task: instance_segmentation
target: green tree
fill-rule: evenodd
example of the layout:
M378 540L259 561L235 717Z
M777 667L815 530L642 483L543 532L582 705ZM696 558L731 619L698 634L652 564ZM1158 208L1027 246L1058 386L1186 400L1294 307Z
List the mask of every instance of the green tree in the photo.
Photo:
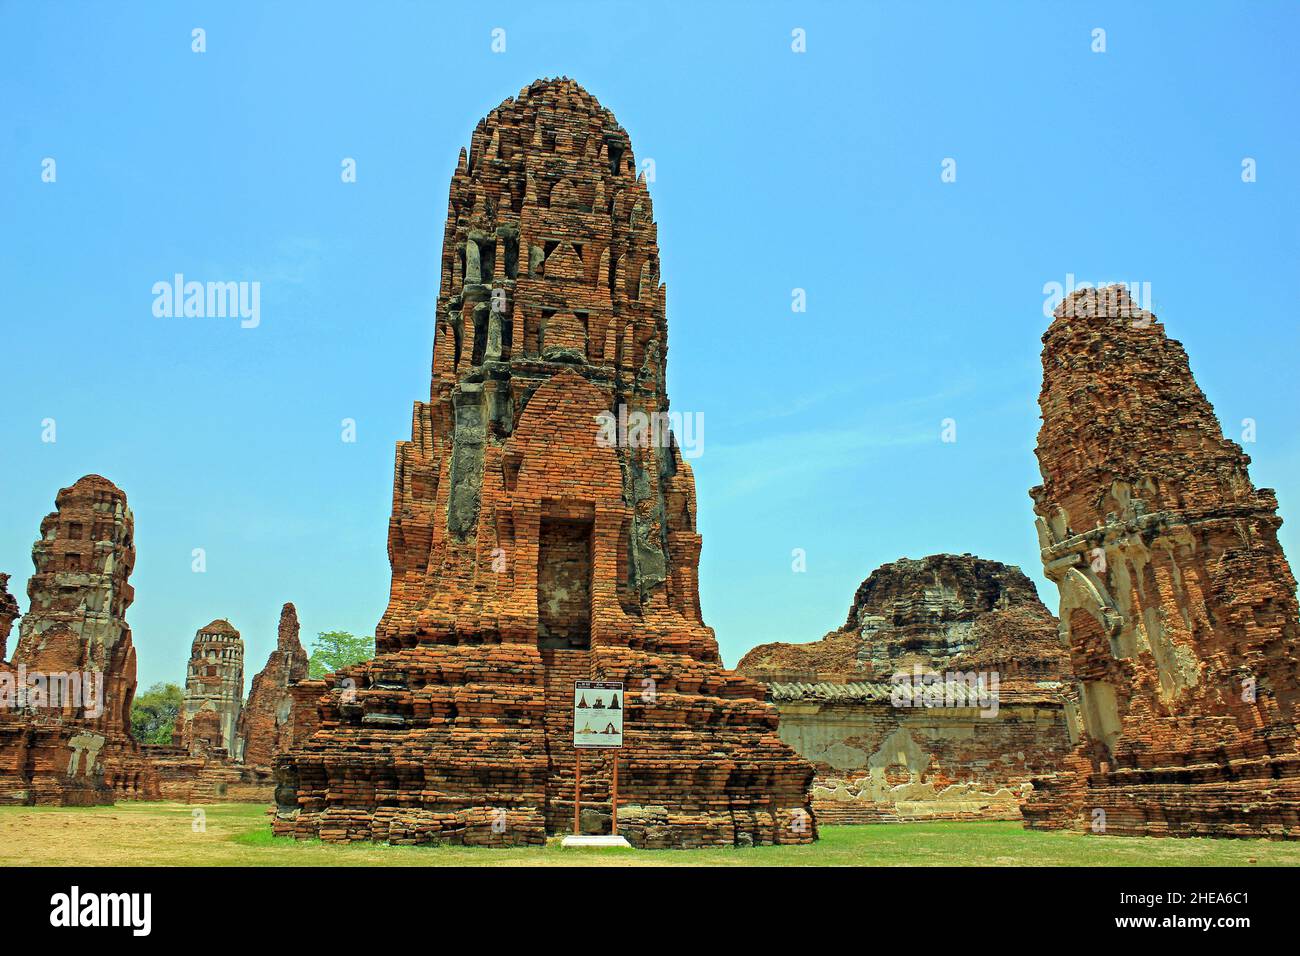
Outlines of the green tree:
M134 699L131 712L132 732L137 741L146 744L171 744L175 721L183 702L182 689L177 684L159 682L153 685Z
M345 631L319 632L312 644L309 662L309 676L314 679L321 678L346 666L371 659L375 655L374 636L357 636Z

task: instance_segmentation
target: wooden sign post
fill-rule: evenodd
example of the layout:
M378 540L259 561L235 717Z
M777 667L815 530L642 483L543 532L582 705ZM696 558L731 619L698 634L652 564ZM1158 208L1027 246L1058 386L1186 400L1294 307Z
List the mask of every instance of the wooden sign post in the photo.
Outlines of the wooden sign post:
M581 749L575 748L575 787L574 810L574 835L581 835L580 816L581 790Z
M576 681L574 689L573 726L573 741L575 752L574 828L572 836L565 838L564 845L614 845L627 846L627 841L618 835L617 825L618 805L618 751L623 745L624 716L625 706L623 682ZM584 749L599 749L612 750L611 805L612 833L609 837L584 837L581 832L581 779L582 767L581 754Z

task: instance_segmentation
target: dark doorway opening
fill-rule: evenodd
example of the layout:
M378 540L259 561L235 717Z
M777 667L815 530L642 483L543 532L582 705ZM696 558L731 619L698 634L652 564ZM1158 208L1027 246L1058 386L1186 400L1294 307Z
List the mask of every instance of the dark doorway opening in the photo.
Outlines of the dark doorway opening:
M538 644L543 648L586 649L590 647L591 623L592 541L592 521L586 520L543 518L541 522L538 555Z

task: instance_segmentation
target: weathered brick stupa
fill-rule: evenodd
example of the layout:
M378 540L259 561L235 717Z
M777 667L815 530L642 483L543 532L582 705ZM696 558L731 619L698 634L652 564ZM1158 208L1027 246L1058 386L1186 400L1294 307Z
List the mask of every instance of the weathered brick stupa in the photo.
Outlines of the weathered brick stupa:
M817 767L812 806L820 823L869 823L922 820L1017 819L1032 776L1055 768L1071 749L1071 726L1076 720L1068 686L1068 657L1058 643L1056 619L1040 602L1032 583L1018 568L969 555L938 554L919 560L901 559L876 569L859 587L843 627L810 644L761 644L742 659L737 671L762 681L781 712L780 736Z
M193 752L223 750L233 760L241 760L240 741L237 730L243 699L243 642L238 630L226 619L217 619L196 632L187 669L184 700L176 725L180 735L173 741Z
M293 736L293 695L290 687L308 676L309 658L299 639L299 626L295 605L287 602L282 609L278 628L277 647L271 654L264 669L254 677L248 699L240 714L238 732L243 764L270 771L275 755L290 749Z
M760 687L722 668L714 635L702 620L696 583L700 550L692 472L673 443L602 442L598 415L667 413L665 301L651 200L622 126L576 82L560 79L535 82L481 121L453 176L443 248L430 400L414 407L412 440L398 445L389 546L393 575L390 603L376 631L377 658L296 690L319 698L319 727L283 762L275 832L333 840L448 841L495 844L540 843L548 833L569 832L573 815L572 683L577 678L627 682L627 745L621 753L619 832L636 845L656 847L810 842L816 831L807 810L812 769L778 739L776 709L762 701ZM589 751L583 762L584 830L608 829L610 759Z
M1029 826L1087 828L1112 834L1300 837L1300 756L1297 752L1298 632L1295 581L1277 540L1277 499L1272 489L1254 489L1248 474L1249 456L1224 436L1214 411L1194 380L1185 351L1150 313L1139 309L1121 286L1076 292L1062 303L1043 339L1042 424L1036 449L1044 484L1032 490L1045 574L1060 588L1060 626L1081 691L1085 735L1065 772L1040 782L1024 811Z
M7 671L9 680L27 692L20 705L0 709L0 802L73 805L106 804L117 798L158 799L157 777L131 734L131 707L136 689L136 656L125 614L135 594L127 581L134 564L133 518L124 493L106 478L90 474L58 492L55 511L44 518L32 554L35 571L28 584L29 608L20 625L20 637Z

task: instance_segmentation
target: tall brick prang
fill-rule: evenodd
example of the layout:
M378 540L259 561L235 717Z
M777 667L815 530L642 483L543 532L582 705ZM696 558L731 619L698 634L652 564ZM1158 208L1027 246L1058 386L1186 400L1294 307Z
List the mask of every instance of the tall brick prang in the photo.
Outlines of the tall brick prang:
M309 656L299 641L299 625L295 607L291 602L282 607L278 630L277 646L268 659L266 666L253 679L248 698L240 714L238 732L243 763L251 767L270 770L275 756L289 749L293 734L294 700L291 687L308 676Z
M1192 376L1187 355L1153 314L1139 309L1122 286L1076 292L1062 303L1043 339L1042 424L1036 450L1044 483L1032 490L1045 573L1058 587L1060 628L1081 693L1084 739L1063 772L1039 782L1025 812L1029 826L1089 828L1112 834L1300 837L1300 756L1297 752L1297 705L1300 695L1296 583L1276 536L1280 523L1274 491L1253 487L1242 448L1225 437L1213 409Z
M574 679L622 680L627 684L627 747L621 754L619 832L642 847L811 842L816 832L807 808L812 769L776 735L777 714L756 685L722 668L713 632L702 621L697 581L700 548L692 471L674 442L653 440L636 422L665 420L666 302L651 199L624 128L577 83L562 79L535 82L479 122L452 178L443 244L430 399L414 406L411 440L397 449L389 550L393 573L390 601L376 632L377 658L294 690L317 699L319 724L281 764L277 833L343 841L534 843L572 826L571 687ZM610 755L589 755L583 774L589 829L609 828ZM612 437L601 419L634 424Z

